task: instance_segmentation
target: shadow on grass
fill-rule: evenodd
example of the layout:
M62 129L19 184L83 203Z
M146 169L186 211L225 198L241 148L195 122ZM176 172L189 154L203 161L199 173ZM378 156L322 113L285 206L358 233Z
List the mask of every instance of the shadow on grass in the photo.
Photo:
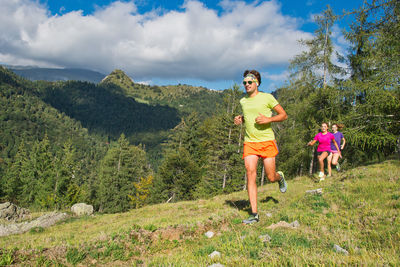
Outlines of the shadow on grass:
M242 210L248 212L250 215L251 211L250 202L247 200L227 200L226 199L225 204L230 206L239 210ZM265 199L261 200L261 202L266 203L270 201L271 201L276 204L280 203L279 202L278 200L270 196L267 196Z
M260 201L263 203L266 203L270 201L272 201L276 204L280 203L279 202L278 200L270 196L268 196L264 199Z
M226 199L225 204L237 209L240 210L246 211L250 213L251 212L250 203L248 200L227 200Z

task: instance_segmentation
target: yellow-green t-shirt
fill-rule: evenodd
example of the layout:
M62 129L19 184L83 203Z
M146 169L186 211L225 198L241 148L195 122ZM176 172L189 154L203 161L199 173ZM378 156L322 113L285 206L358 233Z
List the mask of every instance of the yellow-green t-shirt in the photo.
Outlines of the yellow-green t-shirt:
M259 112L267 117L271 117L272 113L272 109L279 104L273 95L268 93L258 92L258 94L253 97L243 97L240 101L242 108L244 117L245 129L246 127L245 136L245 142L262 142L266 141L275 140L274 132L271 127L271 123L267 124L257 124L254 120L259 116Z

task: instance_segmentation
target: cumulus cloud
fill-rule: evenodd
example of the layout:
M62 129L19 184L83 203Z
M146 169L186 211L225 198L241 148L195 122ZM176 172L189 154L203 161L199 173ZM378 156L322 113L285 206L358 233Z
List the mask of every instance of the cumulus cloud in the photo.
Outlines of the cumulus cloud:
M262 76L272 81L278 82L283 81L289 78L290 74L290 72L286 70L282 72L277 74L271 74L267 72L266 73L262 73Z
M0 62L13 65L17 62L26 62L42 66L79 67L88 68L108 73L116 68L122 69L136 79L144 80L156 77L169 79L178 77L183 78L193 78L206 80L231 79L248 67L266 69L276 66L285 66L293 56L300 53L302 48L296 40L310 38L311 34L300 30L299 20L282 14L278 1L265 1L250 3L226 0L221 1L222 12L210 9L200 2L192 0L186 1L180 10L154 10L140 15L134 2L114 2L108 6L97 9L93 14L84 15L82 11L76 11L54 16L43 6L32 0L0 0Z

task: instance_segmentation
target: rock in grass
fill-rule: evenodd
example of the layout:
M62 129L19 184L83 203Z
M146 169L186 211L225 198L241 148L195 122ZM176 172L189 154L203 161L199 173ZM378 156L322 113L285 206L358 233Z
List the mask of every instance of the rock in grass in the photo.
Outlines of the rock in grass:
M75 203L71 208L71 212L78 216L85 215L89 215L93 214L93 207L94 206L83 203Z
M30 222L26 222L7 225L0 225L0 237L9 235L14 234L18 234L26 232L32 229L33 228L39 228L37 229L49 227L60 221L64 220L69 217L66 213L62 213L52 212L53 213L46 214Z
M296 228L300 227L300 223L296 220L294 221L290 224L292 226L290 227Z
M322 192L322 188L317 188L319 189L312 190L308 190L307 189L306 194L321 195L322 195L323 191Z
M334 250L339 253L341 253L347 255L350 253L346 250L342 248L338 245L335 244L334 246Z
M30 214L29 210L22 208L19 207L10 202L0 203L0 219L3 219L11 221L15 221L20 219L24 219Z
M208 238L212 238L214 236L214 232L210 231L206 232L205 234Z
M272 238L267 234L263 235L260 235L259 238L263 243L267 243L271 242L271 240Z
M217 258L218 256L218 259L221 255L221 253L217 251L213 251L212 253L208 255L211 259Z
M219 263L215 263L215 264L210 265L207 267L223 267L225 266Z

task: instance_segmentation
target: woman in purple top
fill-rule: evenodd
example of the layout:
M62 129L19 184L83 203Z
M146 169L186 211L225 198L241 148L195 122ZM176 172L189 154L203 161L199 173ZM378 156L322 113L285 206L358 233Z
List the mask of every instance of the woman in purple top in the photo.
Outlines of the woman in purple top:
M317 141L319 142L318 149L317 147L318 159L320 168L320 172L319 175L320 181L324 180L325 176L324 171L324 162L325 158L327 158L328 164L328 176L331 176L331 163L328 156L331 154L331 143L332 141L340 156L340 151L332 133L328 132L328 126L325 122L321 124L321 132L317 134L314 138L315 139L311 141L306 145L310 146L314 145Z
M331 161L331 164L336 166L337 171L340 171L340 166L338 160L341 156L339 153L342 149L343 151L346 142L344 137L342 133L339 131L338 130L338 125L333 123L332 128L333 133L334 137L335 142L336 140L337 146L341 149L338 151L332 141L331 144L331 148L332 154L328 156L328 161Z

